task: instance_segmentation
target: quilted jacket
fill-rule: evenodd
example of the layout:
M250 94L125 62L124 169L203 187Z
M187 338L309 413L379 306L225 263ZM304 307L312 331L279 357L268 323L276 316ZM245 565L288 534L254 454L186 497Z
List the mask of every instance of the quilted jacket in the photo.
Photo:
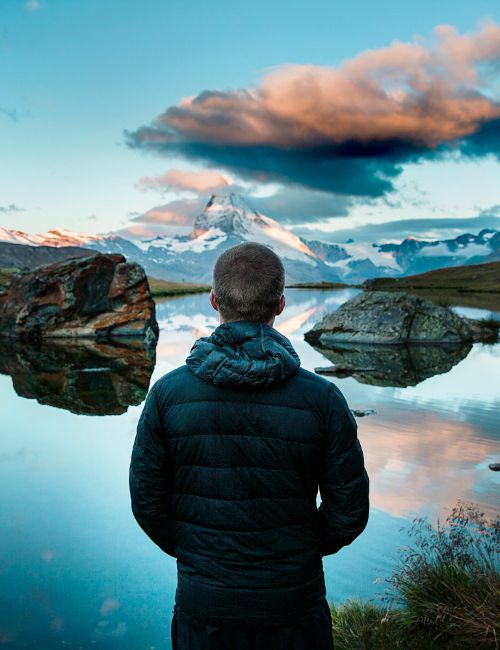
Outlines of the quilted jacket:
M164 375L150 389L140 418L130 463L130 489L133 515L144 531L163 551L177 559L178 581L175 602L191 616L231 624L289 624L326 596L322 557L336 552L353 541L367 525L369 506L369 483L354 418L340 390L333 383L300 367L300 360L289 340L274 328L255 321L238 321L220 324L211 335L196 340L184 365ZM322 503L317 507L318 487Z

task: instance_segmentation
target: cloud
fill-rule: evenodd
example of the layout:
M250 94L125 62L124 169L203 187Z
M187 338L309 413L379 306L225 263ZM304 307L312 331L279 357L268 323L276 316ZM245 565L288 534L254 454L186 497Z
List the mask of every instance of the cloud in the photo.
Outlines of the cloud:
M188 191L203 195L213 193L230 184L229 179L225 176L218 172L208 170L190 171L171 169L161 175L153 177L146 176L141 178L138 184L140 189L150 189L164 191Z
M22 212L24 211L24 208L22 208L16 205L11 203L10 205L4 206L0 206L0 213L5 214L9 214L13 213Z
M0 106L0 114L4 115L10 119L15 122L17 122L19 118L19 113L17 109L9 108Z
M206 197L201 197L194 199L181 199L172 201L165 204L154 207L144 213L135 215L131 219L132 224L116 232L117 234L126 238L141 239L151 238L160 235L185 234L192 229L194 218L202 212L206 205L207 201Z
M26 7L30 10L36 10L40 9L40 4L39 0L27 0L26 5Z
M495 76L500 67L500 27L488 21L474 34L460 34L448 24L436 27L432 42L426 45L422 38L408 44L396 41L387 47L363 52L338 67L324 67L309 65L289 65L278 67L262 79L258 87L231 91L205 91L168 108L150 124L125 133L128 146L168 156L175 155L204 164L212 164L236 174L243 179L260 182L272 182L355 196L379 197L392 190L394 179L400 175L405 164L443 156L452 151L469 157L500 153L500 102L494 98Z
M479 216L484 217L492 217L490 216L496 217L500 219L500 204L496 204L488 208L484 208L479 211Z
M248 203L262 213L279 221L288 226L296 224L301 224L324 221L325 219L348 216L350 207L355 203L350 197L333 195L328 193L286 187L279 190L270 196L253 196L248 198Z
M32 114L30 109L22 109L12 108L4 106L0 106L0 114L5 116L14 122L17 122L21 119L28 117Z

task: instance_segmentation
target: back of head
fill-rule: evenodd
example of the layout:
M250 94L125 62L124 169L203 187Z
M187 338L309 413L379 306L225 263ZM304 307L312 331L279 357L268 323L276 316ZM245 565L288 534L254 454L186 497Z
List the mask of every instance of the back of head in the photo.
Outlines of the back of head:
M225 321L252 320L267 323L275 313L284 290L285 280L285 271L281 260L269 247L253 242L240 244L228 249L220 255L216 262L213 273L213 291L218 304L220 313Z

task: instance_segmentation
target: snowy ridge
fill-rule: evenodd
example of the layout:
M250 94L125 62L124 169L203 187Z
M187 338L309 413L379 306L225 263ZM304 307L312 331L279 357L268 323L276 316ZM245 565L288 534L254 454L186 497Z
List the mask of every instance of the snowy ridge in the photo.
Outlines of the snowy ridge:
M288 230L278 222L251 209L239 195L231 194L218 196L212 195L205 210L195 221L193 230L190 236L193 241L215 231L237 235L244 241L251 241L271 246L278 255L291 259L295 259L313 265L316 257L303 240Z
M369 243L350 240L344 243L315 240L307 241L296 235L279 222L252 209L241 196L231 193L211 196L204 211L194 220L192 231L187 235L159 236L152 239L130 240L111 234L94 235L74 232L64 229L51 230L43 234L30 234L20 231L0 228L0 242L39 246L77 246L110 253L121 253L131 260L141 263L148 273L155 277L184 281L210 282L213 264L223 250L242 242L257 242L268 246L278 254L284 263L288 282L343 281L350 283L359 283L369 278L385 276L400 276L424 272L435 268L500 260L500 231L485 228L477 234L464 233L454 239L426 241L409 234L401 243Z
M92 235L84 233L78 233L63 229L58 229L50 230L43 234L30 234L16 230L10 230L0 227L0 241L27 245L64 247L62 246L84 246L88 243L103 239L103 235Z

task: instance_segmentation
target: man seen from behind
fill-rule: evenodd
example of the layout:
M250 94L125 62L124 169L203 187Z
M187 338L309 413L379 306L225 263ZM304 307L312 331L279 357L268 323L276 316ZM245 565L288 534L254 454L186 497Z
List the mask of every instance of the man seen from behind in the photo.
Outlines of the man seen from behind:
M171 627L173 650L329 650L333 649L331 617L326 597L322 558L351 543L366 527L369 509L369 484L354 417L337 385L301 367L300 360L290 341L273 327L274 320L284 309L285 270L280 259L269 247L255 243L244 243L224 251L215 263L210 301L221 322L211 335L195 340L185 364L161 377L150 389L139 421L130 466L130 487L133 513L142 529L164 552L177 559L177 587ZM319 489L321 505L316 507Z

